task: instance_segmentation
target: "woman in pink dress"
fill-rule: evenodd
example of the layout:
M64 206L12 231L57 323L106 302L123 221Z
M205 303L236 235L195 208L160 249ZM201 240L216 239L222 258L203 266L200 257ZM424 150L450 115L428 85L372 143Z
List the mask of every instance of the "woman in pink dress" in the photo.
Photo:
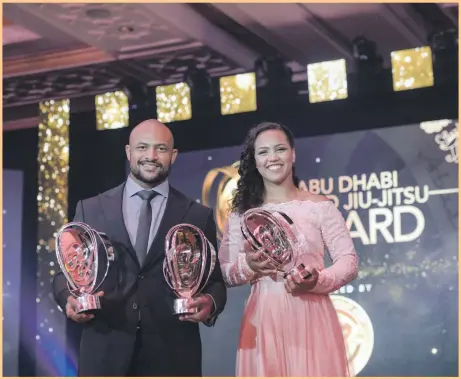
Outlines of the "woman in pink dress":
M274 376L287 377L295 376L338 377L350 376L344 339L336 311L328 295L356 278L358 270L358 259L343 217L334 204L325 197L300 190L293 166L295 159L294 138L286 127L273 123L263 123L250 130L241 155L239 171L240 177L232 203L232 208L221 244L219 253L224 280L229 287L251 284L251 293L246 304L241 326L237 356L236 375L248 377ZM261 252L253 252L244 239L240 227L241 216L246 210L257 207L284 212L293 220L298 231L300 244L296 252L298 262L303 262L312 275L306 279L293 275L285 279L276 272ZM326 247L333 262L330 267L324 269L324 253Z

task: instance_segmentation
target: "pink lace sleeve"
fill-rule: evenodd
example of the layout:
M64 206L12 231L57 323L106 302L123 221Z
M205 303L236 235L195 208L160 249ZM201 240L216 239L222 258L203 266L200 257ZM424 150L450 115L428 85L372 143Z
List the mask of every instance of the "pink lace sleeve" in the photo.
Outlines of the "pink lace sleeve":
M331 266L323 270L319 274L318 282L312 292L323 294L327 294L335 291L355 279L358 273L358 258L351 238L344 219L341 213L332 202L326 202L321 204L320 226L324 243L333 262Z
M223 278L227 286L230 287L237 286L249 283L256 277L256 274L248 265L245 258L245 253L243 249L243 237L240 228L239 216L235 213L231 213L228 218L219 250L219 256Z

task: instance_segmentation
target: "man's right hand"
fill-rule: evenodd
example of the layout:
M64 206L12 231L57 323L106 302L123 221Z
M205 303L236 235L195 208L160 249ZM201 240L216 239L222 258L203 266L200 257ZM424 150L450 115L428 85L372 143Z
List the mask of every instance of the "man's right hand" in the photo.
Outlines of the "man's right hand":
M79 309L81 306L80 304L74 296L70 295L67 299L66 309L66 313L67 317L78 323L82 323L87 322L94 318L94 314L90 314L82 313L78 314ZM94 295L101 297L105 294L102 290Z

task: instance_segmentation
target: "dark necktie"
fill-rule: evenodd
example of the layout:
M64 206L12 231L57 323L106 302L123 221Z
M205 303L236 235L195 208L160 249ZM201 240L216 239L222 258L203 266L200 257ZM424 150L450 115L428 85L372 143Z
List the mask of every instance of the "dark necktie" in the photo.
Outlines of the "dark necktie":
M148 245L152 219L152 214L151 201L158 193L154 191L150 190L144 190L137 193L137 194L143 201L140 212L135 245L135 249L139 263L142 266L148 251Z

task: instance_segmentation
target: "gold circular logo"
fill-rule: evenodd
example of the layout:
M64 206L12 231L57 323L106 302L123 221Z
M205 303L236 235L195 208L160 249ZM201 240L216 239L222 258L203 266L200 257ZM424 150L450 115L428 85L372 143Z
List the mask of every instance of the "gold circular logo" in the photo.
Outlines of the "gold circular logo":
M215 194L215 205L214 205L218 235L221 240L224 227L227 219L234 190L237 188L237 184L239 177L238 170L239 162L236 162L230 166L215 168L208 172L204 180L202 188L202 204L208 206L213 207L210 194L213 190ZM213 189L213 185L218 176L221 176L217 184L217 188Z
M344 296L336 295L329 295L336 310L342 329L345 342L351 375L356 376L367 364L371 356L374 344L374 332L371 320L365 310L356 302Z

